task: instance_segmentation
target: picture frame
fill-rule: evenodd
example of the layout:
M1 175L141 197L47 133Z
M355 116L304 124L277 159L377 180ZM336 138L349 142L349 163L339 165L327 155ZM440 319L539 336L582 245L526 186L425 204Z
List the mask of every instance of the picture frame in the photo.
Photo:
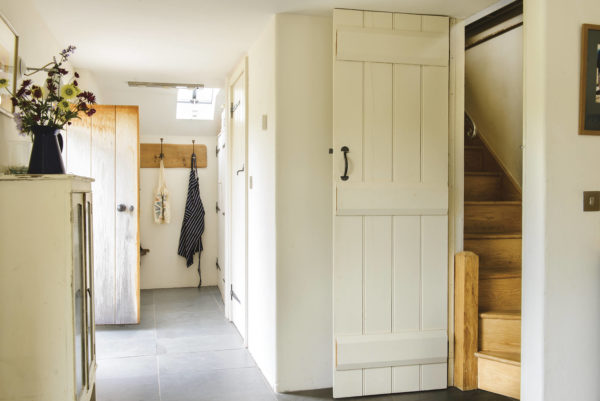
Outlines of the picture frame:
M16 87L18 64L18 48L19 38L14 28L1 12L0 15L0 77L9 79L9 84L8 88L14 93L16 91ZM10 95L5 91L0 92L0 113L12 117L14 112L14 107L10 99Z
M580 94L580 104L579 135L600 135L600 25L584 24L582 28L581 55Z

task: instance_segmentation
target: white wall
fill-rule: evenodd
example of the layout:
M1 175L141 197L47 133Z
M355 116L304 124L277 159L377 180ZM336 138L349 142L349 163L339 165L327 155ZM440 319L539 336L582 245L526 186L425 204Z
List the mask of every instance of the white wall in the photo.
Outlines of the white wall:
M52 35L44 21L34 8L31 0L0 0L0 11L14 27L19 37L19 56L25 60L27 66L36 67L44 65L60 52L63 48ZM13 119L0 113L0 173L9 165L15 162L28 163L29 158L30 138L18 135ZM81 70L80 87L93 91L99 99L103 99L93 73L89 71ZM31 77L38 83L45 78L45 74L39 73Z
M581 24L600 21L600 3L594 0L567 2L556 0L531 0L525 2L525 18L524 87L525 91L524 122L524 204L522 364L522 400L597 400L600 393L600 236L600 212L582 212L582 191L600 189L600 138L578 136L579 72Z
M272 18L264 31L248 53L248 173L254 183L248 194L248 345L250 351L269 383L274 387L276 379L276 330L275 326L276 312L276 270L275 207L275 130L276 126L275 103L275 18ZM267 115L268 123L266 131L262 129L262 115Z
M194 258L194 264L187 269L185 258L177 255L181 226L185 209L190 170L186 168L165 168L165 175L167 187L169 191L171 204L171 224L159 225L154 223L152 212L152 202L158 178L159 169L143 167L140 171L140 237L142 246L151 251L141 258L141 289L162 288L193 287L198 286L197 254ZM217 161L215 153L216 136L177 137L171 136L165 138L167 144L191 144L191 140L195 139L197 144L205 144L207 148L207 167L198 169L200 192L205 212L205 230L202 237L204 249L201 255L202 286L217 286L217 272L215 264L217 256L218 239L217 234L217 216L215 209L217 198ZM142 137L141 143L159 143L159 137Z
M332 79L331 18L286 14L275 16L248 54L249 98L248 171L253 183L248 200L248 265L249 349L271 386L279 392L330 387L332 383L332 277L332 233L331 156L327 153L332 141ZM267 115L268 127L264 131L262 127L262 115Z
M478 45L466 51L465 108L475 122L483 137L500 159L507 171L520 186L522 185L522 139L523 121L522 117L523 105L522 54L523 28L519 27L495 38Z
M327 151L332 145L332 18L284 14L276 16L277 26L277 94L277 162L277 346L278 392L330 387L332 382L332 157Z

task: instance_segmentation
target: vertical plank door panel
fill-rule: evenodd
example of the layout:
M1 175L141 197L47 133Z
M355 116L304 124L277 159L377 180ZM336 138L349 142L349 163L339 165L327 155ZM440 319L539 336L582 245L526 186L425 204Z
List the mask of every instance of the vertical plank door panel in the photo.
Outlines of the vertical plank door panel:
M422 330L445 330L447 327L447 259L447 216L423 216L421 221L422 239L422 253L421 257L422 263L422 275L421 279L422 293Z
M420 286L414 284L420 282L421 266L421 230L420 216L394 216L394 259L393 282L393 332L418 331L420 327Z
M346 145L349 149L348 158L349 166L348 170L349 182L361 182L363 178L363 80L363 63L342 61L336 61L334 67L336 71L334 82L334 97L340 101L334 102L334 130L336 134L334 138L334 177L340 177L344 171L344 158L341 148Z
M421 79L421 67L413 65L404 65L396 64L393 71L394 108L393 159L393 173L394 181L398 183L419 183L421 176L421 95L420 91Z
M392 160L393 156L392 135L392 115L393 69L392 64L374 63L364 63L364 152L365 182L390 182L392 178L393 165Z
M116 213L116 263L115 267L116 287L116 313L115 324L130 324L139 323L140 315L140 299L139 240L139 177L139 149L138 106L116 106L116 141L116 168L115 183L116 191L115 196L117 204L124 204L128 207L126 211Z
M94 198L94 212L93 216L94 234L94 271L95 297L95 315L97 324L114 324L116 307L115 298L116 275L115 268L115 212L116 208L115 199L115 106L96 106L97 113L91 118L92 130L92 140L91 175L95 180L92 184L92 190Z
M407 392L414 392L420 390L420 366L416 365L411 366L397 366L392 368L392 393Z
M334 340L340 334L363 334L363 317L362 313L363 303L362 271L363 255L363 217L345 217L334 219L334 247L345 251L335 253L333 278L334 284L333 298ZM333 166L334 180L339 180L344 171L344 158L340 148L347 145L350 150L348 157L350 182L361 182L363 178L363 63L355 62L336 61L334 53L333 95L335 100L333 106L333 145L334 149ZM363 393L363 369L339 371L334 368L333 379L334 384L333 393L334 397L348 397ZM334 25L362 27L364 20L364 12L355 10L336 10L333 17ZM337 34L334 29L334 43Z
M422 96L423 100L422 121L423 126L422 131L423 138L422 163L423 168L422 177L422 182L429 184L448 183L447 167L448 163L448 95L440 96L440 88L448 88L448 67L442 67L422 66Z
M391 332L392 300L392 218L388 216L365 216L364 234L364 334L379 334Z

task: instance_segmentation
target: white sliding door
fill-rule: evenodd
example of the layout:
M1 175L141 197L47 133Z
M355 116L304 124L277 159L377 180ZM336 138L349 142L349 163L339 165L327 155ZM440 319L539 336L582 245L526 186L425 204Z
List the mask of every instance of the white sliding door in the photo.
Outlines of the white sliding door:
M334 183L335 197L334 240L334 397L345 397L438 389L447 387L447 289L448 129L449 18L445 17L347 10L334 10ZM347 176L343 176L346 163L343 150L347 151Z

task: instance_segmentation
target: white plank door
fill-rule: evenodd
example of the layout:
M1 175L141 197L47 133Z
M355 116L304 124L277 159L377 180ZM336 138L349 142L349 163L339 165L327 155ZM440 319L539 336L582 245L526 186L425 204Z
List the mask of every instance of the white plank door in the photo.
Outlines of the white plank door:
M231 207L231 224L232 228L231 241L231 285L229 294L231 306L231 319L241 335L245 340L246 332L246 283L247 243L247 223L246 158L246 121L245 98L245 70L238 77L230 86L232 106L231 113L232 162Z
M225 303L225 295L227 292L225 288L225 277L224 270L227 264L226 255L227 246L226 235L226 217L225 213L227 202L226 198L227 194L226 190L227 186L227 153L226 144L227 138L226 131L221 131L217 139L217 144L218 182L218 196L217 211L218 217L218 256L217 260L218 278L217 284Z
M334 398L438 389L447 387L447 293L448 127L449 18L445 17L348 10L334 10L334 184L335 196L334 241ZM345 160L341 147L347 147L348 169L344 178Z

